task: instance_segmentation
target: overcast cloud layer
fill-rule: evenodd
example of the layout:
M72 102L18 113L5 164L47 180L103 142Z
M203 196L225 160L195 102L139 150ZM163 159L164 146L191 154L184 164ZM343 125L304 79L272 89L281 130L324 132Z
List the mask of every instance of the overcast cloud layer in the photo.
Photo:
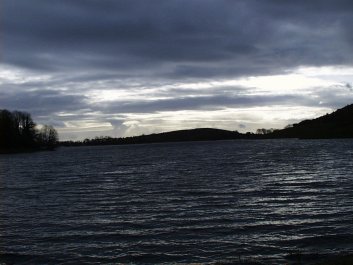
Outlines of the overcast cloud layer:
M353 102L352 86L353 76L353 1L345 0L236 0L7 0L2 0L1 12L0 108L16 109L31 112L38 123L49 123L57 126L62 139L77 139L99 135L123 136L195 127L214 127L245 131L252 131L259 127L281 127L304 118L311 118Z

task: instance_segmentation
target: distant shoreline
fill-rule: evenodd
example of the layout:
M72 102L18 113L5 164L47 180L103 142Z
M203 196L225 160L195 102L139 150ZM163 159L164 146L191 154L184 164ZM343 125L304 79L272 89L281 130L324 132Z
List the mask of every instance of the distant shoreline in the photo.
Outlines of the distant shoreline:
M58 146L93 146L116 145L152 144L153 143L169 143L192 142L213 141L236 140L260 140L283 139L317 140L352 139L353 137L300 137L290 136L286 137L277 132L275 132L268 134L240 133L236 131L230 131L218 129L206 128L198 128L200 129L181 130L162 133L129 137L122 138L104 137L98 137L91 139L86 139L82 141L60 141Z
M63 141L59 143L62 146L81 146L104 145L115 145L138 144L173 142L204 141L227 140L246 139L250 140L269 139L288 139L292 138L303 139L348 139L353 138L353 103L332 113L310 120L305 120L299 123L286 126L284 129L259 129L254 133L249 132L245 133L241 133L237 131L233 131L211 128L200 128L185 130L180 130L154 134L122 138L102 137L97 137L93 139L86 139L82 141Z
M161 143L191 142L211 141L228 140L256 139L265 139L265 137L260 135L252 134L243 134L236 131L231 131L219 129L209 128L196 128L198 129L183 130L173 131L161 133L146 135L142 135L130 137L121 138L105 137L98 137L91 139L86 139L82 141L63 141L59 142L59 146L86 146L109 145L129 145L138 144Z

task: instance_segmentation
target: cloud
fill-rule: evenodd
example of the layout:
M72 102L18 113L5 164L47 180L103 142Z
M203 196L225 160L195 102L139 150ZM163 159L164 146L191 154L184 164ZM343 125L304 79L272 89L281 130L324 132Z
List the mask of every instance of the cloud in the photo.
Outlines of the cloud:
M268 106L300 106L307 110L312 109L311 115L319 109L325 111L350 103L353 99L351 91L352 75L320 76L318 82L309 83L305 72L299 73L307 86L303 88L296 76L287 84L279 76L289 76L304 67L312 67L313 71L325 67L331 69L336 67L349 68L353 63L353 31L351 26L353 21L353 2L346 0L314 0L310 1L272 0L147 0L143 1L133 0L52 0L3 0L2 4L0 92L0 108L18 109L31 112L38 122L55 124L71 136L75 135L70 129L79 131L80 124L85 128L93 128L90 135L101 129L113 134L121 134L153 131L155 127L170 128L164 119L154 119L156 124L143 125L143 118L134 121L134 115L140 114L145 116L184 111L198 115L203 112L220 113L227 110L245 109L251 113L251 109ZM241 129L252 129L252 117L247 115L248 123L240 118L237 126ZM225 121L222 115L218 124L231 127L229 120ZM202 125L196 117L197 123L189 122L190 126ZM253 77L256 82L239 82ZM207 125L217 126L216 120ZM235 80L239 83L234 85L228 83ZM277 78L277 83L272 82L270 78ZM335 87L331 83L342 84Z
M34 91L23 91L20 93L0 92L0 104L2 108L9 109L14 109L27 111L30 110L31 114L41 119L45 119L50 121L52 116L56 113L61 111L66 112L74 112L85 109L86 111L90 108L85 102L85 97L81 96L64 94L60 91L42 90L38 90Z
M296 102L307 103L313 103L305 97L290 95L282 95L280 96L241 96L237 97L229 96L210 96L194 97L178 98L159 100L155 100L135 102L111 102L100 108L104 112L112 114L117 113L147 113L165 111L192 110L200 110L223 109L229 107L253 107L270 105L275 104L282 104L284 105Z
M4 43L4 62L17 66L44 71L68 71L99 68L131 76L138 74L149 76L161 76L182 78L216 76L235 76L278 71L301 65L317 65L351 64L352 31L351 26L352 4L348 1L311 1L307 3L303 1L264 1L248 0L244 1L210 0L173 0L167 1L155 0L139 1L105 0L97 2L93 0L81 1L52 1L51 5L44 0L4 0Z

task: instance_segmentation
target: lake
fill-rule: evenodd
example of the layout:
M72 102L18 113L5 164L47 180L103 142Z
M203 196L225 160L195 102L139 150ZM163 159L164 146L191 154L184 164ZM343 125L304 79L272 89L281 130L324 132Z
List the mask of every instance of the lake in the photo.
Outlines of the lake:
M328 254L353 251L353 140L258 140L248 141L237 140L231 141L174 143L141 145L60 148L56 151L9 155L0 155L0 262L11 262L15 264L108 264L127 263L131 264L212 263L217 261L228 262L243 259L253 259L269 264L283 264L286 255L293 253L318 253Z

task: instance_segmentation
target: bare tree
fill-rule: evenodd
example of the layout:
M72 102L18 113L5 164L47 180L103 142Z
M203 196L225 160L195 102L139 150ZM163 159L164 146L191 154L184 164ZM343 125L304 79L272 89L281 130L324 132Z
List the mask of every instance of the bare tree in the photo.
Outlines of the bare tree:
M58 134L54 127L50 125L44 125L40 130L38 135L39 141L42 145L49 149L53 149L57 146L58 140Z

